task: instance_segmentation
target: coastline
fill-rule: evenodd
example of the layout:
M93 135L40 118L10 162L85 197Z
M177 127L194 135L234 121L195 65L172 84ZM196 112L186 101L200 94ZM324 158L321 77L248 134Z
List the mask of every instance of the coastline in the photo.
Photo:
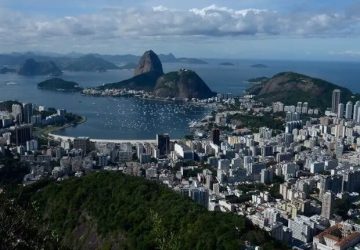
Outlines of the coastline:
M140 143L155 143L157 142L156 139L94 139L90 138L88 139L92 142L103 143L116 143L114 144L129 143L133 144ZM58 135L51 133L49 133L48 136L52 138L51 139L58 141L66 141L68 140L73 141L76 137L68 136ZM171 141L176 141L179 139L171 139Z
M64 129L74 126L77 126L86 122L87 120L88 119L84 116L81 116L81 120L79 122L73 123L68 123L62 126L49 126L35 131L35 132L37 135L39 137L43 139L50 139L51 135L55 135L54 132Z

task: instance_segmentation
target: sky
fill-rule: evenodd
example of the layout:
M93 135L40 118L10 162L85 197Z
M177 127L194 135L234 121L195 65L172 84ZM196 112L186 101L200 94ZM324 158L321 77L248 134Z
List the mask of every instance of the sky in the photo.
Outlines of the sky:
M173 53L178 56L206 58L260 59L360 61L360 1L354 0L180 0L64 0L60 1L38 0L0 0L0 53L31 51L37 51L63 53L75 52L113 54L125 54L130 53L140 55L146 50L151 49L158 53Z

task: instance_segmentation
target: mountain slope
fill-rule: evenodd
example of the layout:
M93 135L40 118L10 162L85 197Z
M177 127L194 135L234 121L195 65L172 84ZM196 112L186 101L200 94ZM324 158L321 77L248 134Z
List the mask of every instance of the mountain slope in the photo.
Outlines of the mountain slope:
M33 59L27 59L24 63L20 68L18 72L18 74L27 76L44 75L52 75L57 76L62 74L62 72L54 62L50 61L36 61Z
M154 92L155 95L161 97L166 97L189 98L199 98L201 99L213 97L215 94L209 88L205 83L194 71L188 70L179 70L181 71L167 73L159 78L155 87Z
M116 65L101 58L93 55L87 55L71 60L67 65L63 65L65 70L74 71L104 71L114 69L119 69Z
M150 92L153 90L156 84L157 79L159 78L159 74L156 72L148 72L133 77L129 79L119 82L106 84L101 86L97 87L97 89L121 89L123 88L135 90L142 90Z
M91 174L81 178L74 178L58 183L31 186L24 189L19 199L34 205L41 222L45 229L51 229L59 238L60 246L67 246L72 249L193 249L241 249L246 239L267 249L284 249L281 245L276 244L262 231L251 226L243 217L227 213L210 212L162 185L137 177L132 177L117 173L110 173L101 172Z
M248 89L248 93L256 95L256 98L261 101L268 104L272 102L280 101L286 104L296 105L297 102L308 102L310 106L324 109L331 106L332 91L335 89L341 89L341 100L344 102L351 99L353 95L351 91L347 89L321 79L315 78L302 74L291 72L282 72L268 79L264 79L260 84L255 84Z

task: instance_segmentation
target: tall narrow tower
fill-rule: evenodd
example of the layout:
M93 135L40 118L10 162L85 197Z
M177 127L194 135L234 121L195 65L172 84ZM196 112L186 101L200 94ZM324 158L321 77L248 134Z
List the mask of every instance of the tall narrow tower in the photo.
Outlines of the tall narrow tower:
M341 91L338 89L334 89L332 95L332 112L336 114L338 113L338 106L340 102L341 95Z
M322 204L321 216L325 218L330 219L331 215L332 215L334 198L332 193L328 191L323 195Z

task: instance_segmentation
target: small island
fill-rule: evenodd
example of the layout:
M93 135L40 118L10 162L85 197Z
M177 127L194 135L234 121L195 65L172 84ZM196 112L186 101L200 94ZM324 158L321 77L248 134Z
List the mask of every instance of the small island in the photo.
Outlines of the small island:
M264 64L254 64L252 65L251 66L251 67L256 68L267 68L268 66Z
M247 82L252 83L262 83L268 80L269 80L269 78L264 76L263 77L259 77L248 79Z
M16 69L8 68L9 67L4 67L0 69L0 74L15 73L16 73Z
M38 83L38 88L41 89L54 91L67 92L77 92L82 90L82 88L75 82L67 81L60 78L51 78L53 79L46 80L42 82Z
M236 65L230 62L223 62L218 65L223 66L233 66Z

